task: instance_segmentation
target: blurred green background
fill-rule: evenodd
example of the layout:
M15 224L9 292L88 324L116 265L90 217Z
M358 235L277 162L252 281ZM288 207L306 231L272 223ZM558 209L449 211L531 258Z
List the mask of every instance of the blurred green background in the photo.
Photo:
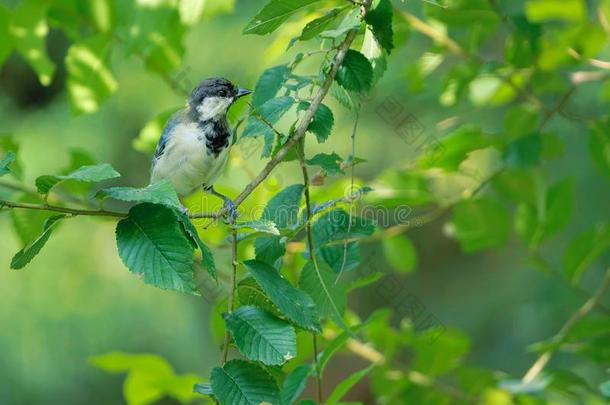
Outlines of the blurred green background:
M26 270L9 271L11 256L23 245L12 228L10 215L0 213L0 330L0 402L4 404L99 404L122 403L123 374L109 374L91 365L89 357L109 352L156 353L167 359L177 372L207 376L220 357L218 342L210 335L209 320L212 305L203 299L148 287L127 271L116 253L113 222L82 217L67 220ZM532 265L522 244L513 239L504 249L465 255L456 241L446 236L445 216L408 232L418 251L417 270L408 274L396 273L383 257L380 243L367 244L364 254L376 271L395 274L404 294L414 294L444 326L458 328L471 338L471 351L466 362L520 376L535 358L526 347L553 334L586 297L583 292ZM68 164L72 148L86 151L102 162L110 162L123 176L112 185L144 186L148 182L150 154L135 150L133 144L143 126L158 114L184 104L184 96L157 75L147 72L140 60L115 51L110 64L120 87L94 114L73 116L64 86L66 75L61 63L50 87L42 88L30 66L14 53L0 71L0 132L12 133L20 145L19 156L25 167L24 182L31 185L40 174L57 173ZM448 107L439 103L442 67L423 82L412 76L413 68L432 43L425 36L403 30L398 47L388 60L388 70L363 107L357 139L357 154L369 161L356 167L356 176L368 185L386 171L410 167L418 153L377 112L383 102L392 97L423 126L425 135L442 138L447 118L477 124L491 133L501 129L503 110L474 106L467 100ZM243 36L240 31L264 2L239 0L229 12L216 13L195 25L185 37L185 56L180 67L170 75L186 89L205 77L221 75L245 87L252 87L263 69L290 60L296 51L283 52L290 30L272 37ZM575 180L575 209L568 229L545 245L542 251L554 265L560 263L564 244L596 222L608 220L610 196L608 184L592 166L584 139L586 128L558 116L547 127L565 143L565 157L544 167L551 180L569 176ZM263 165L258 155L238 144L232 163L217 184L234 196ZM336 122L329 142L310 149L349 155L352 117L333 100ZM570 100L569 109L575 116L608 110L608 102L599 103L597 83L579 86L578 95ZM363 317L380 307L396 304L373 285L351 296L354 310ZM265 185L258 198L300 180L297 164L284 164ZM597 384L605 378L605 368L559 355L555 360ZM61 61L70 43L62 33L52 29L47 40L47 50L53 60ZM607 253L585 276L582 289L593 291L610 259ZM328 369L331 381L345 376L345 367L353 362L346 356ZM469 184L467 180L451 179L437 185L439 193ZM228 265L228 249L219 247L216 260L223 266ZM367 389L364 385L349 397L367 402ZM403 7L419 14L422 5L411 1ZM484 174L490 171L483 159L473 163Z

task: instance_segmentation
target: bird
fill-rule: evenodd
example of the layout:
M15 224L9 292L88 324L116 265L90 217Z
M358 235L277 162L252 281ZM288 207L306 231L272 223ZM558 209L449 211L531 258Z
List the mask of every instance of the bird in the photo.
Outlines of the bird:
M230 221L234 222L237 216L236 204L228 197L214 190L214 183L222 172L228 160L230 150L233 143L234 133L227 119L227 112L236 100L251 93L250 89L237 87L227 79L220 77L214 77L203 80L195 87L188 98L185 108L174 113L168 120L165 125L155 151L152 161L150 184L165 180L169 181L179 196L187 196L199 188L222 199L224 203L223 207ZM185 207L183 212L188 213Z

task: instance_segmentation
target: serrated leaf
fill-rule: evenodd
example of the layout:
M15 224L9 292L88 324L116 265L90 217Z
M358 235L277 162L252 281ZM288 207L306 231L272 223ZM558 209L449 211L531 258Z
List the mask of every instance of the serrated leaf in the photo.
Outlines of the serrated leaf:
M212 370L211 379L211 385L215 398L219 401L221 405L251 405L264 403L278 404L280 399L279 390L273 378L261 366L241 360L231 360L224 364L223 368L217 367Z
M336 8L329 11L322 16L311 21L307 23L303 29L299 38L300 40L305 41L313 38L317 36L323 32L341 13L345 8Z
M602 224L591 229L575 237L569 244L564 254L564 270L567 276L574 282L578 282L580 278L587 268L604 252L610 248L610 224Z
M117 223L116 236L119 255L126 266L135 274L142 277L145 283L164 289L172 289L177 291L195 294L197 290L193 278L194 273L193 262L193 248L173 210L165 206L148 203L144 203L135 206L129 212L129 216Z
M202 265L215 280L217 280L217 270L213 254L211 250L201 239L196 228L188 216L184 213L180 211L175 211L175 213L178 217L182 225L184 230L195 246L200 249L202 256Z
M142 188L122 187L113 187L100 190L96 195L97 198L112 198L118 200L132 202L146 202L164 205L178 210L182 210L182 205L171 183L165 179Z
M347 53L343 62L337 72L335 79L341 86L347 90L361 93L367 91L371 88L373 76L373 70L370 62L364 55L357 51L350 49Z
M371 235L375 229L375 223L371 220L367 218L356 216L351 216L351 226L349 226L350 216L345 210L338 208L327 212L320 217L312 226L314 245L317 250L326 244L332 241L343 240L349 238L365 237Z
M15 161L16 157L15 153L12 151L8 151L0 162L0 177L5 175L11 172L10 168L9 166Z
M41 250L49 239L54 228L60 220L66 217L66 215L57 215L46 219L43 225L42 233L37 238L30 241L27 245L13 256L10 267L13 269L20 269L26 266Z
M253 277L247 277L239 282L237 289L240 305L252 305L263 309L278 317L283 317L282 313L279 310L273 303Z
M332 97L339 102L342 106L351 111L353 111L356 109L356 105L349 92L342 87L335 81L334 81L330 89L330 93Z
M503 246L508 239L511 228L510 216L506 208L501 204L494 200L486 198L480 198L473 200L464 200L459 202L453 209L453 215L449 227L450 233L459 241L462 248L465 252L471 252L487 248Z
M301 364L288 374L284 380L280 393L281 400L280 401L280 405L290 405L298 399L303 392L307 385L307 381L313 370L312 364Z
M293 327L288 323L276 317L270 313L254 306L242 306L233 312L225 315L224 317L227 328L240 352L250 360L259 361L267 365L280 365L296 356L296 334Z
M290 70L287 65L280 65L268 69L263 72L256 83L252 97L252 105L255 107L259 107L269 100L274 98L286 80Z
M467 158L470 153L476 150L485 148L493 145L494 141L491 137L482 132L480 128L471 126L465 126L456 130L449 134L440 141L438 148L439 153L428 154L424 154L419 161L420 166L426 169L435 167L444 169L450 171L456 171L461 163Z
M248 24L243 30L243 34L255 34L262 35L270 33L277 29L283 22L287 20L290 16L308 6L319 1L320 0L272 0L262 8Z
M242 133L242 137L254 137L263 136L265 144L262 155L264 157L268 157L273 149L275 142L276 134L269 124L274 124L291 108L294 103L294 98L287 96L283 96L268 100L263 104L255 109L250 116L247 122L246 127ZM260 115L265 121L258 118Z
M387 69L387 64L386 57L379 43L371 31L367 28L365 32L363 43L361 48L361 52L370 62L373 69L373 76L372 85L376 84L381 78Z
M57 175L59 176L47 175L39 176L36 180L36 186L39 192L46 195L54 186L63 181L97 182L119 177L121 176L113 167L105 163L104 164L83 166L72 172L66 175Z
M254 239L255 255L256 259L267 263L275 267L276 262L285 254L286 250L285 242L283 238L279 236L261 236Z
M310 159L307 159L306 162L308 165L320 167L327 175L331 176L341 174L345 174L341 167L343 160L339 155L334 152L330 154L322 153L317 154Z
M326 141L330 135L334 124L334 117L331 109L324 104L320 104L318 109L316 111L312 120L308 126L307 130L316 136L318 143L322 143ZM303 102L299 103L299 110L305 110L309 108L310 102Z
M334 390L326 401L324 405L336 405L349 391L354 386L363 378L370 373L370 371L376 366L373 364L353 374L347 378L343 380L336 386Z
M118 89L118 83L110 69L109 62L110 39L99 36L88 38L82 42L71 45L67 53L65 61L68 74L67 87L73 112L77 114L96 112L103 102Z
M322 318L331 318L336 322L344 325L343 317L347 304L347 297L345 289L342 285L337 283L337 274L324 261L318 260L316 265L313 261L309 261L302 270L299 279L299 287L309 294L315 303L318 314Z
M257 260L247 260L244 264L269 298L280 311L291 321L304 329L312 331L319 331L320 327L316 310L315 305L311 297L305 292L294 287L274 268L268 264Z
M374 0L371 8L366 15L365 18L366 23L371 26L375 37L379 43L389 54L394 47L393 42L392 16L393 14L391 0Z
M261 216L261 219L273 222L281 229L291 228L298 223L298 214L301 203L304 187L302 184L294 184L285 188L276 194L267 204Z

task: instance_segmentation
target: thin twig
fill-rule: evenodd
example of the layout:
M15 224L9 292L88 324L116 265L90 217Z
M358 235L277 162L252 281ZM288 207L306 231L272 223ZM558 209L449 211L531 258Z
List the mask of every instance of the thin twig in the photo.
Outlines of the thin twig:
M118 212L102 210L91 210L70 208L47 204L18 203L4 200L0 200L0 205L10 208L23 209L57 212L69 214L75 216L96 216L115 217L122 218L127 217L127 213Z
M608 268L604 278L600 286L593 296L584 303L564 324L559 331L551 340L551 347L540 355L524 375L522 379L523 383L530 383L539 375L551 359L553 355L568 336L576 324L590 313L600 302L604 297L610 288L610 268Z
M237 245L238 241L237 236L237 229L233 226L232 233L232 269L230 281L230 287L228 299L228 314L232 313L234 310L234 305L236 287L237 269L238 262L237 259ZM225 333L225 339L223 351L223 364L227 361L228 357L228 352L231 339L230 331L226 330Z

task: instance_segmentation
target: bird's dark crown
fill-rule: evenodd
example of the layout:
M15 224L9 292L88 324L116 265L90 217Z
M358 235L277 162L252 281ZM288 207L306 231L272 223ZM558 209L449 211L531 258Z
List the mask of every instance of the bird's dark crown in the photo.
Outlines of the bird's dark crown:
M220 77L215 77L204 80L197 86L193 90L189 99L189 105L194 106L201 103L206 97L228 97L233 98L237 96L238 91L237 87L228 80Z

